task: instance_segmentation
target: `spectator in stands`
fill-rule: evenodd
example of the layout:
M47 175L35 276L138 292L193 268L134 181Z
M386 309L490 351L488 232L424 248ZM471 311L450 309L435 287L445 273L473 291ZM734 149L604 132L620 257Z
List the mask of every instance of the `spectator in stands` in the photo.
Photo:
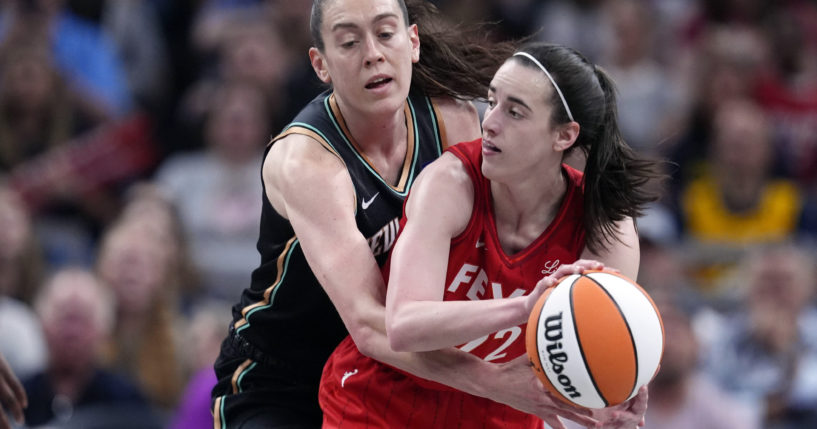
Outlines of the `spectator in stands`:
M98 25L74 14L65 6L66 0L10 0L3 3L0 31L0 37L14 38L18 34L37 34L49 40L57 67L66 77L70 85L83 94L87 101L109 116L120 117L132 109L132 102L125 73L114 44L107 33Z
M605 18L609 22L613 35L609 52L605 52L602 64L617 84L619 122L623 136L630 146L641 153L649 155L660 155L667 149L670 138L677 138L679 123L681 119L682 101L677 83L672 80L673 74L657 59L656 50L658 41L655 18L655 12L648 3L642 0L614 0L607 3Z
M212 365L218 355L223 337L224 327L230 323L229 312L224 310L229 306L229 302L203 300L197 303L191 315L188 330L187 357L192 373L170 427L173 429L202 428L211 426L213 419L211 412L211 392L217 381Z
M167 245L167 240L158 236L157 230L152 223L138 219L127 218L112 225L103 238L97 262L98 274L115 296L117 305L113 322L113 335L104 350L104 359L107 364L131 376L146 394L151 403L164 412L169 412L175 406L185 382L185 374L182 364L179 327L181 318L177 302L178 287L174 282L174 248Z
M743 286L741 306L736 312L724 314L719 323L709 325L710 338L707 345L707 374L758 413L763 428L796 428L813 427L817 420L817 334L813 328L817 323L817 311L813 300L817 281L813 251L788 244L764 246L744 258L735 284Z
M773 175L774 149L768 118L756 104L748 100L726 102L715 114L713 133L705 168L700 176L685 187L681 196L681 204L684 232L689 244L697 250L688 253L694 260L696 279L701 287L715 296L728 291L717 291L718 283L729 267L733 267L748 246L785 240L793 237L797 233L802 212L804 197L796 183Z
M698 340L692 326L690 310L674 297L672 291L665 290L652 294L661 313L666 339L660 370L650 384L650 402L645 419L647 424L644 428L677 429L695 428L700 429L758 429L762 427L759 420L744 403L739 402L720 386L714 382L702 371Z
M30 305L39 286L41 265L36 250L36 244L31 226L23 205L12 191L0 185L0 351L5 357L11 368L18 377L24 378L45 368L47 356L44 338L40 324Z
M257 87L243 82L224 83L212 98L205 128L206 150L178 155L165 161L156 174L156 181L166 191L179 210L181 224L189 241L192 259L198 272L204 292L212 298L228 299L250 283L249 273L259 260L254 246L258 238L258 221L261 211L260 195L263 191L258 177L263 147L272 132L269 127L266 100Z
M129 379L115 372L103 369L99 360L100 349L111 333L114 303L112 295L92 273L79 269L65 269L56 273L44 286L36 302L36 311L43 324L48 344L50 360L47 369L23 381L24 387L28 395L29 405L25 411L26 423L33 427L44 425L68 425L83 421L97 424L127 421L127 417L120 412L126 408L138 416L143 427L151 427L151 412L141 392Z

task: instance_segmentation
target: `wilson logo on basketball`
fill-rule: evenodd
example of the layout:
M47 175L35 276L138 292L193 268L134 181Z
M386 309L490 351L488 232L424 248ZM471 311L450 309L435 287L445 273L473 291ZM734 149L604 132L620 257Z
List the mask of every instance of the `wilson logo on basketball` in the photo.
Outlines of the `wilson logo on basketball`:
M649 296L638 284L617 272L588 270L582 273L566 276L555 286L546 290L533 307L526 328L526 349L535 373L552 395L564 401L586 408L601 408L622 403L636 395L640 387L646 385L657 372L663 348L664 334L659 311Z
M568 355L563 351L562 342L562 311L554 315L547 317L544 323L545 331L545 339L549 342L546 348L548 355L548 359L551 364L551 368L557 375L557 381L563 386L565 395L566 394L571 398L577 398L582 395L572 384L571 379L566 375L561 373L564 371L564 365L568 360Z

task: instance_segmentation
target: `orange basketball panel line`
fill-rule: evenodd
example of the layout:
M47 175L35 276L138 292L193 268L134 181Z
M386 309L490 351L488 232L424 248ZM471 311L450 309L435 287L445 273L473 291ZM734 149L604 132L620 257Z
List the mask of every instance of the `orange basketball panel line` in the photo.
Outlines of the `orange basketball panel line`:
M610 274L625 280L634 285L646 298L650 303L658 319L661 331L662 342L661 353L662 357L664 352L665 346L665 334L663 322L660 311L658 307L650 295L642 286L625 276L619 273L610 271L604 271ZM655 377L660 368L660 364L656 369L652 377Z
M537 335L540 316L545 302L553 289L552 288L545 291L534 306L528 320L528 324L526 327L526 350L534 371L537 376L545 386L552 390L550 383L545 374L539 354L539 350L537 342Z
M629 397L637 376L636 356L630 331L618 307L604 289L589 278L582 276L574 285L572 295L574 321L577 335L587 367L601 396L610 404L622 403ZM596 332L606 332L608 335L597 335Z

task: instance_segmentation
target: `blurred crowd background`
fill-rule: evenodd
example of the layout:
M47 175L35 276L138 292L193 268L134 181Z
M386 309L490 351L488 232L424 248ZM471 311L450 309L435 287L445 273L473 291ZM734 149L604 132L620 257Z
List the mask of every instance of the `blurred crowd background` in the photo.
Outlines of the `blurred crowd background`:
M307 101L323 89L308 64L310 0L0 0L0 349L28 390L27 426L63 428L208 428L212 365L231 316L229 311L259 260L255 249L261 200L260 164L263 147ZM817 1L808 0L440 0L433 2L455 23L489 22L493 39L504 40L526 37L567 44L608 70L619 85L619 119L627 142L646 156L664 160L669 180L660 185L663 197L638 221L642 239L641 282L663 311L667 342L661 370L651 386L647 428L817 428L817 263Z

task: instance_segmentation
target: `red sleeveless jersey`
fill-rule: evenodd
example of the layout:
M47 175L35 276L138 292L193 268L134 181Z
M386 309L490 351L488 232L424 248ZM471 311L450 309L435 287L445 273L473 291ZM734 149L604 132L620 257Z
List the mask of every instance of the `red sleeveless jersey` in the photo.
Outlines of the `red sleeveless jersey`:
M444 300L481 300L514 297L530 293L540 279L554 272L560 264L576 262L584 248L582 173L564 164L563 169L567 184L567 190L558 213L544 233L522 250L510 256L503 251L497 235L490 189L490 181L481 174L481 140L452 146L449 151L461 159L474 184L475 196L473 211L467 229L451 242ZM525 353L524 324L473 341L460 347L488 361L495 362L505 362Z
M349 336L334 351L324 369L319 398L324 414L324 428L448 428L452 427L507 428L542 428L542 423L538 418L501 404L413 376L360 354ZM564 164L563 171L567 180L567 189L559 212L545 232L527 247L514 255L506 255L498 241L490 193L490 181L481 174L481 140L457 144L448 150L462 161L474 185L474 205L468 225L463 233L452 240L445 286L444 300L476 300L504 298L528 294L541 278L554 272L559 265L576 261L584 248L582 173ZM458 347L491 362L506 362L525 354L525 326L521 324L472 341ZM383 273L388 279L388 263ZM400 227L405 226L405 212Z

